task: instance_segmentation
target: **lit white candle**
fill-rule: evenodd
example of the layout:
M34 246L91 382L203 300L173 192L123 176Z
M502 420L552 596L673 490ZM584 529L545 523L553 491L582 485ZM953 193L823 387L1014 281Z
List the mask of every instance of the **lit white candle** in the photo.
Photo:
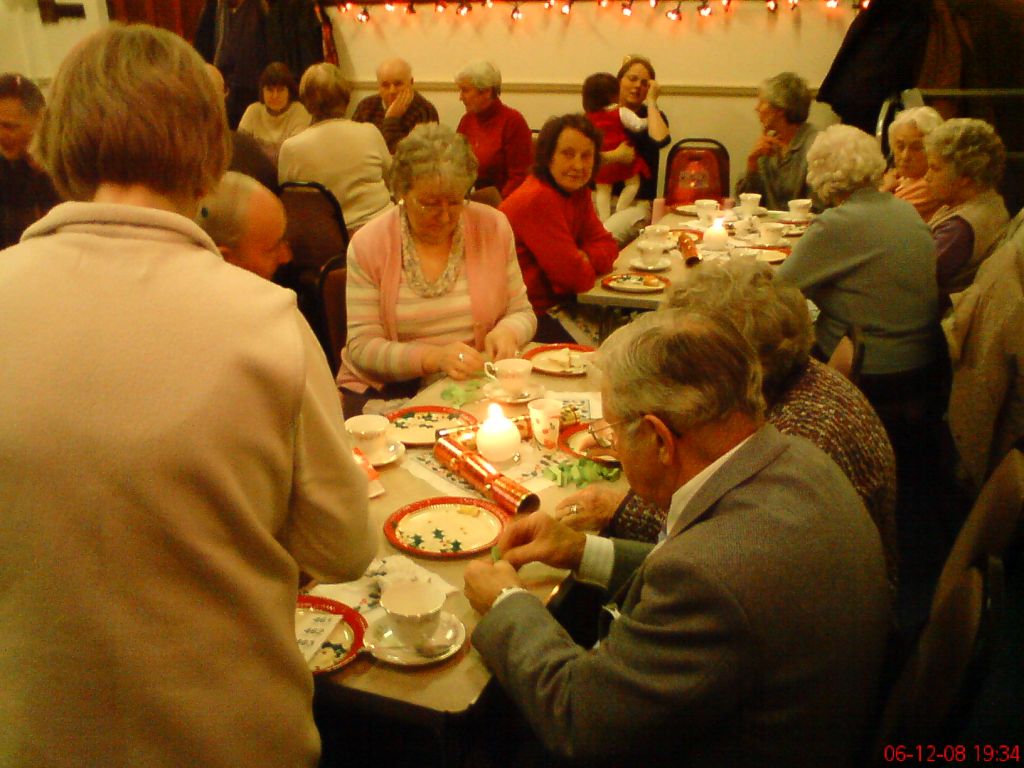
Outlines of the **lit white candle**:
M499 405L492 403L488 410L488 417L477 430L476 443L477 449L482 456L489 461L499 463L512 459L519 450L520 442L520 434L517 426L504 415Z
M703 245L705 249L718 251L726 249L728 242L728 235L723 224L724 219L720 218L716 218L711 226L705 231L703 239Z

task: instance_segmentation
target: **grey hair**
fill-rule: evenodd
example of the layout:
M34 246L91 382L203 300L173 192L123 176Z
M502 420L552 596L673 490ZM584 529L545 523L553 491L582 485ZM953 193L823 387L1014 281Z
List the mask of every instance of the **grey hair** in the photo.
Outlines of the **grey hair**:
M495 97L500 96L502 80L500 71L492 62L478 61L470 64L463 68L455 77L456 84L464 82L479 90L492 90Z
M741 331L758 355L763 371L763 391L768 402L774 402L781 394L793 373L807 366L815 336L806 300L799 289L776 281L772 267L751 257L706 261L687 273L687 278L672 294L669 304L672 308L721 312Z
M389 188L395 198L399 198L409 191L418 179L428 176L439 178L454 185L463 186L467 192L477 178L478 163L465 137L447 126L436 123L424 123L416 126L397 146L388 176Z
M771 106L783 110L786 121L792 124L801 124L807 120L812 99L809 87L805 79L792 72L783 72L761 82L758 91L759 97Z
M200 206L195 221L209 235L216 245L235 248L245 235L246 216L251 199L257 190L265 187L254 178L238 172L228 171L223 176L214 190L200 201Z
M967 178L985 187L995 187L1001 180L1005 169L1006 151L1002 140L990 124L982 120L971 118L954 118L945 122L926 137L925 146L927 154L936 156L952 166L957 176Z
M764 416L765 404L761 389L761 369L755 351L734 324L721 313L705 310L666 309L645 315L613 333L600 348L598 362L602 370L610 406L623 421L635 421L647 414L657 415L678 435L735 413L742 413L759 420Z
M324 62L311 65L302 76L299 87L299 99L316 121L344 117L351 99L352 86L336 65Z
M886 167L886 163L877 140L865 132L852 126L837 124L829 127L818 134L807 153L807 181L821 201L827 205L836 205L850 193L865 187L878 188Z
M926 106L904 109L897 114L888 128L888 136L890 144L892 143L894 131L898 128L905 125L913 125L925 137L943 123L943 118L935 109Z

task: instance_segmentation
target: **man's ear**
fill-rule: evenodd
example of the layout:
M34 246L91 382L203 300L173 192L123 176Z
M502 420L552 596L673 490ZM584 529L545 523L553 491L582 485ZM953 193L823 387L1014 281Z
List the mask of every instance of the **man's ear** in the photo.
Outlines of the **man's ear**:
M679 438L659 416L652 414L647 414L643 418L650 428L656 443L659 461L664 465L669 466L675 463L676 444Z

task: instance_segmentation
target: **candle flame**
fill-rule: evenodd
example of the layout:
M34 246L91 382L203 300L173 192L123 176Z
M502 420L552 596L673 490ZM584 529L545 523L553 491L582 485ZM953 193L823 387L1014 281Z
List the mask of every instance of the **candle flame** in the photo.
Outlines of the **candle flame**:
M488 415L487 420L496 422L504 420L506 418L499 404L495 403L491 403L488 408Z

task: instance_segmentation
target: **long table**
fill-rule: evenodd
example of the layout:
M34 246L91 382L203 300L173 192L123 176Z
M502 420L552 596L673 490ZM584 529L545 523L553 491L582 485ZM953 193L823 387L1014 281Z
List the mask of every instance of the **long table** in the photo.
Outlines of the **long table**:
M453 738L451 723L474 707L493 677L469 640L457 655L436 665L414 668L393 667L374 660L366 653L346 667L317 679L317 700L383 717L411 722L436 731L445 752L458 753L458 744L447 743ZM403 465L411 459L413 451L430 450L411 447L403 459L378 471L387 493L370 501L370 515L374 528L380 533L387 518L396 510L411 502L443 494L427 482L411 474ZM448 597L444 609L460 618L470 636L479 619L462 592L464 567L468 560L430 560L419 558L415 561L460 589ZM567 573L535 563L521 569L520 574L529 589L545 601L552 600ZM553 397L560 391L599 391L599 372L588 365L588 375L579 377L558 377L532 373L532 383L542 383ZM410 401L410 405L445 405L440 393L453 382L445 378L425 389ZM549 510L577 488L553 486L540 491L541 508ZM481 400L461 406L482 421L489 401ZM380 534L377 556L402 554ZM526 406L503 406L504 413L511 417L526 414Z
M668 304L673 288L683 281L690 269L680 257L672 255L668 269L654 274L667 279L668 284L664 290L656 293L628 293L604 288L600 278L590 290L577 295L577 303L596 306L602 309L601 338L605 338L613 325L615 310L656 310ZM640 241L636 240L622 248L612 268L612 273L638 273L631 263L641 255L636 244ZM698 227L695 216L672 211L666 214L658 223L676 230L691 230ZM792 245L795 239L787 237L783 244ZM721 257L727 257L726 252L721 252ZM704 254L706 258L715 256Z

